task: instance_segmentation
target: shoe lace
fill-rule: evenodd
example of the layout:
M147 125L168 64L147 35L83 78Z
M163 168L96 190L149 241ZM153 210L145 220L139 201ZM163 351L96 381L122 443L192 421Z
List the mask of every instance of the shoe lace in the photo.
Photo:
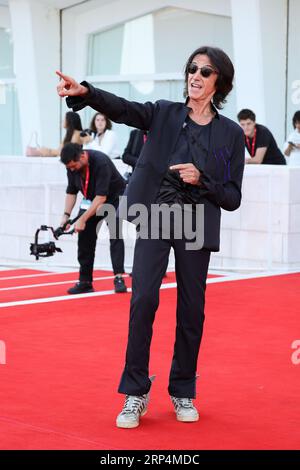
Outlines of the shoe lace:
M194 408L193 403L191 398L175 398L175 402L179 408L180 407L187 409Z
M141 396L135 396L127 395L125 401L124 408L123 406L122 414L128 414L135 413L142 411L142 410L146 403L146 397L145 395Z

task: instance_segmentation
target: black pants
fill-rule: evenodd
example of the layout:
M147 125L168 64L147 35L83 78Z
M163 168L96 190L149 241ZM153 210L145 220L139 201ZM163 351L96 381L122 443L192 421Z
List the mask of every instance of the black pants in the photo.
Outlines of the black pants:
M194 398L196 393L196 371L198 354L203 330L206 281L210 256L210 252L204 249L190 251L186 251L186 243L184 239L165 240L137 239L136 243L132 276L132 294L130 310L129 332L125 366L118 389L119 393L138 396L146 393L150 390L151 384L149 377L149 358L152 335L152 327L159 302L159 289L168 264L170 248L174 248L177 285L176 339L170 373L168 390L170 395L180 398Z
M105 217L101 217L93 216L87 221L85 230L79 233L78 238L78 261L80 265L79 280L84 281L92 282L93 278L93 270L97 237L97 226L104 221ZM120 219L116 219L116 230L108 224L110 235L110 253L112 264L114 274L124 273L124 242L122 237L121 230L119 235L119 226L121 223Z

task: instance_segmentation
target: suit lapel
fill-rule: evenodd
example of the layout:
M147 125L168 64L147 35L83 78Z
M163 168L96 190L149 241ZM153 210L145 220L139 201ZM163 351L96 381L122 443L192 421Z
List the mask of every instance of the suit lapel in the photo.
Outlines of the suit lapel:
M169 135L170 141L170 148L171 150L170 155L174 152L180 134L185 121L191 109L184 105L179 109L178 113L174 113L174 116L171 123L171 131Z
M159 126L160 131L159 136L159 144L157 139L155 143L155 149L160 158L153 158L153 154L148 156L152 159L148 160L150 165L161 175L165 174L168 168L168 164L172 154L175 150L178 139L186 118L190 109L183 104L179 104L176 108L174 107L171 111L171 115L166 117L164 113L160 119ZM168 124L166 129L165 125L166 120ZM154 137L153 136L149 137L149 140Z

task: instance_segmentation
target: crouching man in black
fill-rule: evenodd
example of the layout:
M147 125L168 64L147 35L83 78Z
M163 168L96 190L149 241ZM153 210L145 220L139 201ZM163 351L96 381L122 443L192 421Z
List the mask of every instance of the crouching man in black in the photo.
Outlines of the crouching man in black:
M79 282L67 291L70 294L93 292L93 269L97 237L97 226L107 215L98 215L103 204L111 204L116 210L119 202L119 196L123 194L125 187L125 181L122 177L109 157L102 152L91 150L83 150L80 144L68 143L63 148L61 152L61 161L67 168L68 185L66 192L65 207L61 225L65 224L69 218L76 202L78 192L81 191L84 197L81 203L82 214L75 224L75 230L78 234L78 260L80 265ZM110 251L112 264L115 277L114 282L115 292L122 293L127 291L122 275L124 271L124 243L119 227L120 219L114 219L115 224L107 223L110 234Z

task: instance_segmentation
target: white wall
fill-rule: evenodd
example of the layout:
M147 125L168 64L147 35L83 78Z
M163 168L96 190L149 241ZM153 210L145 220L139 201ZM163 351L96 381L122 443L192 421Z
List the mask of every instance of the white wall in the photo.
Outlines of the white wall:
M222 211L221 251L212 255L211 267L227 269L264 269L279 268L294 269L300 266L300 168L262 165L246 165L242 191L243 196L241 208L233 212ZM35 230L42 224L58 225L62 215L66 183L65 169L58 159L31 158L27 161L20 157L0 157L0 180L5 176L7 183L0 188L0 197L3 207L0 223L0 264L13 263L34 263L34 258L29 255L29 245L33 241ZM46 260L51 266L68 266L77 267L76 236L61 238L57 244L64 252ZM109 249L108 232L103 225L97 247L96 266L111 269ZM135 230L134 225L126 223L123 230L126 247L126 268L131 269L135 239ZM174 268L174 257L170 256L170 268Z
M9 8L5 6L0 6L0 27L8 28L11 26L10 19Z
M249 108L255 112L258 122L267 126L274 135L280 148L285 138L285 102L286 80L285 75L286 63L286 34L287 0L248 0L247 3L239 0L231 0L234 50L234 60L236 71L237 99L238 110Z
M19 153L21 148L20 135L20 124L18 104L18 97L13 67L13 49L11 43L11 25L9 8L4 6L0 6L0 17L1 39L0 53L1 57L1 67L5 67L0 72L0 126L2 137L0 141L0 154L5 154L10 153L15 154ZM6 36L7 42L2 43L2 39Z
M265 124L271 131L274 135L280 148L285 139L285 119L286 105L285 101L286 93L286 57L287 35L287 0L260 0L260 20L262 36L263 80L264 78L263 86L265 102ZM298 23L299 28L300 17Z
M56 93L57 78L54 71L59 68L60 46L59 23L59 11L35 0L9 0L10 11L14 44L15 69L21 121L22 144L24 151L33 131L37 131L40 145L50 146L57 149L59 143L60 125L59 109L60 103Z

